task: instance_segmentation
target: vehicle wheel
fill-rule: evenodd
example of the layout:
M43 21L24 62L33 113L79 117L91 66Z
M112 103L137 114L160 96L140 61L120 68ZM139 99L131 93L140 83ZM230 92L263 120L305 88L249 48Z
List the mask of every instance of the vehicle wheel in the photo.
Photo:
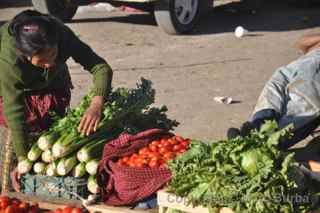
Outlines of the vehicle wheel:
M155 18L157 23L163 30L169 34L177 34L186 33L192 30L195 25L204 11L207 10L209 3L208 4L209 0L159 0L155 2L155 12L154 10Z
M63 21L70 21L75 14L77 10L78 6L73 4L72 4L70 0L32 0L32 3L35 9L43 13L50 14L58 18Z

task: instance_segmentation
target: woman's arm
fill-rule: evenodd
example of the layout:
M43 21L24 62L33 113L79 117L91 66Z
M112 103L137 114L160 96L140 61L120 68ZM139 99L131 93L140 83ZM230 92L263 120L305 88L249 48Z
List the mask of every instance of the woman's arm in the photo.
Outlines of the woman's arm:
M66 28L66 34L68 42L68 50L70 51L70 55L76 62L80 64L93 75L93 82L94 86L93 90L94 96L91 102L90 106L83 116L78 129L82 134L88 135L96 130L97 127L102 115L102 111L104 102L107 98L111 90L111 86L112 78L113 73L112 70L105 60L96 54L88 45L83 42L68 28Z
M104 96L106 99L111 89L111 85L113 73L111 68L105 60L94 52L91 48L77 37L70 29L65 26L64 31L65 43L65 47L60 47L64 49L62 50L68 51L70 56L78 63L82 65L84 69L90 72L93 76L93 82L94 86L93 91L95 95L100 96Z
M286 87L289 83L288 73L284 70L280 69L273 73L271 77L265 85L259 97L252 116L251 121L260 125L263 122L259 122L269 118L274 117L274 119L278 119L281 115L285 106L287 97L286 96Z
M296 44L297 47L305 54L314 49L320 47L320 34L313 34L315 35L310 35L302 37Z

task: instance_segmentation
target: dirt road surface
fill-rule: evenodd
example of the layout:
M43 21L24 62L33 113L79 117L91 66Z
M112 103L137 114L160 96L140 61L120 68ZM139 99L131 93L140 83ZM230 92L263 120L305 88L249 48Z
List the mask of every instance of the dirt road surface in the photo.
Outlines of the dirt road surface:
M169 115L181 123L175 131L184 136L201 139L223 139L228 127L235 126L248 119L260 92L265 83L276 68L293 60L300 55L294 44L302 35L319 32L320 16L320 7L302 8L290 7L277 1L269 1L260 12L253 14L240 10L237 2L220 2L218 6L206 16L192 34L181 36L168 36L157 27L153 16L147 13L130 13L118 11L109 12L90 7L81 8L72 22L68 24L79 36L108 61L114 70L114 87L123 86L133 87L138 80L142 77L152 80L157 91L156 105L167 105L169 109ZM92 84L90 75L70 59L69 63L75 88L73 92L72 104L76 104ZM20 2L18 6L11 1L11 5L0 3L0 22L3 23L11 18L18 12L31 7L26 4ZM240 102L230 105L219 104L214 101L214 96L229 96ZM239 39L234 36L234 29L240 25L251 31L248 36Z

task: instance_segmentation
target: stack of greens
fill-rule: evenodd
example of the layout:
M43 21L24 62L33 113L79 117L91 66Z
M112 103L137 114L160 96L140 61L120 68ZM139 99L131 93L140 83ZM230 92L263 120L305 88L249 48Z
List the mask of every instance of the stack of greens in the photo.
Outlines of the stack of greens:
M187 197L189 203L196 206L201 205L208 207L211 212L218 212L219 208L224 207L228 207L239 213L263 213L286 212L310 212L314 207L317 196L314 187L312 191L308 185L309 181L299 169L297 164L293 158L293 153L285 153L281 152L276 148L279 141L289 137L290 127L278 131L278 125L274 122L266 122L259 132L254 131L248 136L244 138L238 137L228 141L221 141L207 144L197 141L193 141L190 150L185 154L170 162L169 166L173 174L173 177L169 185L169 191L174 193L179 196Z
M82 116L90 104L92 93L84 97L78 107L69 111L64 118L58 119L54 122L51 128L40 136L37 142L33 144L28 154L28 158L18 163L18 169L21 174L29 172L33 169L36 174L44 174L50 176L64 176L72 173L73 177L78 177L89 176L88 188L92 193L96 193L98 189L94 177L97 172L98 164L101 159L103 148L106 142L116 138L124 131L131 133L135 133L150 128L161 128L169 130L176 126L177 122L168 119L166 115L167 108L164 106L160 108L150 107L154 102L155 98L155 91L152 87L152 83L145 79L141 79L141 83L134 89L119 88L112 92L110 96L110 100L104 106L103 117L96 132L88 136L81 135L77 130Z

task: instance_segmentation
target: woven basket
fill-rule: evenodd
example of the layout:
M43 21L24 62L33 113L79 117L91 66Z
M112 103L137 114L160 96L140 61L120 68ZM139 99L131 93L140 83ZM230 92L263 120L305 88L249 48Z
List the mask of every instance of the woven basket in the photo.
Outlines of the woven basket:
M0 126L0 167L2 172L0 174L1 187L1 191L2 193L6 193L10 192L12 188L11 186L10 171L15 167L16 159L13 151L13 147L12 145L10 131L6 128L2 126Z

